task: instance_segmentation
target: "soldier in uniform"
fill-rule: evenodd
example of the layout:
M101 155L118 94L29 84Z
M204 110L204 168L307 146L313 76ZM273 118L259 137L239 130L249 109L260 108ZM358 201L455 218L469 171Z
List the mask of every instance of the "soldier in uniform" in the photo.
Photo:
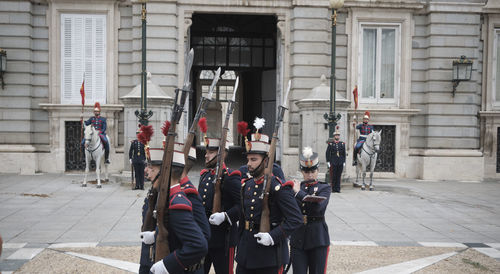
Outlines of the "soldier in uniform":
M293 182L284 182L276 176L271 176L270 180L271 188L269 195L270 220L271 228L270 232L259 232L262 208L262 199L259 198L264 189L264 175L265 167L268 161L269 139L267 135L257 133L252 135L247 145L247 166L251 177L242 181L241 197L242 201L242 210L239 223L240 227L240 237L236 259L237 263L237 273L243 274L248 273L262 274L271 273L280 273L283 269L284 264L289 262L288 242L287 238L302 224L301 214L293 193Z
M95 129L99 131L99 135L104 146L105 150L105 163L108 164L110 163L109 158L109 143L106 134L107 125L106 118L100 116L101 108L99 102L96 102L94 106L94 116L89 118L88 120L83 123L87 126L91 124L95 127ZM85 143L85 139L83 139L81 143L82 149L84 148Z
M139 142L137 138L131 141L129 152L129 160L133 167L135 174L135 190L139 189L144 190L144 171L146 162L145 147L141 142ZM140 129L136 130L136 134L140 134Z
M233 273L235 248L237 241L237 222L239 218L240 206L241 172L237 170L233 171L226 167L224 162L222 167L221 202L222 212L212 213L215 189L217 157L220 142L220 138L205 138L206 153L205 158L205 167L200 174L200 180L198 190L202 199L202 203L205 208L206 216L210 224L211 230L211 237L208 244L209 251L205 259L205 273L209 273L212 263L217 274Z
M370 114L367 110L363 117L363 123L358 125L352 124L355 126L356 130L359 130L359 136L357 140L357 142L354 149L353 162L353 166L357 165L357 158L359 151L360 150L368 135L374 131L374 129L373 125L369 124Z
M300 182L295 179L293 189L295 193L295 197L303 215L303 225L291 235L291 252L293 269L294 273L303 274L307 273L314 274L326 273L327 260L330 242L328 227L325 221L325 211L329 201L330 195L330 188L327 183L318 182L318 154L313 152L310 147L305 147L300 158L300 167L304 181Z
M165 217L169 220L167 225L170 254L153 264L150 269L151 272L156 274L175 273L189 273L201 268L202 266L201 262L206 253L208 248L206 239L198 225L194 221L191 203L184 192L182 190L180 185L181 177L184 167L184 155L182 152L174 151L171 172L171 183L168 210ZM160 173L163 155L163 149L150 149L151 161L151 165L147 166L145 171L149 179L154 180L153 187L158 188L156 179L158 178ZM141 233L144 243L154 244L155 239L155 231L146 231Z
M273 175L277 176L280 180L285 181L284 174L280 166L276 163L274 163L273 166ZM251 177L248 171L248 166L246 165L244 165L239 168L239 170L242 175L242 179L246 179L250 177Z
M341 189L341 178L346 156L345 143L340 140L340 133L337 128L334 134L334 140L328 142L328 145L326 153L326 158L329 169L329 173L330 183L332 188L332 192L340 193Z

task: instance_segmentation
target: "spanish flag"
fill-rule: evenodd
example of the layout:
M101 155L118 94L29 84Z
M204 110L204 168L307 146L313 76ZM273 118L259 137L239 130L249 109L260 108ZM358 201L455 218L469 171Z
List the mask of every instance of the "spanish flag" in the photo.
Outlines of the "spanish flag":
M358 90L357 85L356 85L353 91L353 95L355 106L355 110L357 109L358 105Z
M85 74L83 76L82 86L81 84L80 93L81 95L82 105L86 104L85 103L85 92L84 88Z

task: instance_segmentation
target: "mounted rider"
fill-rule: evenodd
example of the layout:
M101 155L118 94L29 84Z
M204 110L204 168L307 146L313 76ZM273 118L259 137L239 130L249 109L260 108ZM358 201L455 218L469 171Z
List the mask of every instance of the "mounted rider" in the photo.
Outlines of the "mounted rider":
M85 126L87 126L91 124L93 125L95 129L99 131L99 136L102 142L105 149L105 163L108 164L110 163L109 158L109 143L106 135L106 131L107 125L106 118L100 116L101 108L100 103L96 102L94 106L94 116L89 118L88 120L84 122ZM85 139L83 139L81 145L82 143L82 148L84 147Z
M357 165L357 159L359 151L363 145L368 135L374 131L374 129L373 125L369 124L370 116L370 112L366 111L363 117L363 123L356 126L356 130L359 130L359 136L357 140L357 142L354 149L353 158L353 166Z

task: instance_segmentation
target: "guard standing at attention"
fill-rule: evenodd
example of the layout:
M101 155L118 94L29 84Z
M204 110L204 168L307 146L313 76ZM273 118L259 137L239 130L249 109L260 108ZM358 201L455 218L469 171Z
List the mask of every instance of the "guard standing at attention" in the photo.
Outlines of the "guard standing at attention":
M345 143L340 140L340 133L337 128L334 134L334 140L328 142L328 145L326 153L326 160L329 168L329 172L330 184L333 192L340 193L341 189L341 178L343 169L345 165L346 154Z
M330 188L327 183L318 182L318 154L313 152L310 147L305 147L300 158L300 168L304 180L301 182L294 180L294 187L295 197L303 216L303 225L293 233L291 237L291 258L294 273L299 274L321 274L326 273L327 261L330 243L328 227L325 221L325 211L329 201L330 195Z
M144 190L144 171L146 163L145 145L136 138L131 142L129 152L129 160L133 167L135 174L135 190L139 189ZM140 130L139 128L135 134L140 134Z

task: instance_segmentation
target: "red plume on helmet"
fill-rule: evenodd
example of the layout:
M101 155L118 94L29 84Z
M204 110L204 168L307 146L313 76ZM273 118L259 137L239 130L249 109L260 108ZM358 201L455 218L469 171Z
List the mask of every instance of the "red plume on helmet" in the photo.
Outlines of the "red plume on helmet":
M170 121L166 120L163 125L161 129L162 129L162 132L164 136L167 136L168 134L169 129L171 124Z
M101 107L99 102L95 102L94 108L94 112L96 110L101 111Z
M248 123L244 121L241 121L237 123L238 133L242 135L243 136L247 136L250 131L250 129L248 129Z
M205 134L206 134L206 133L208 129L207 121L206 117L201 117L203 118L199 119L198 124L199 127L201 132Z
M369 111L365 111L363 118L370 118L370 112Z
M248 140L247 136L250 131L250 129L248 129L248 123L244 121L241 121L237 123L237 125L238 133L243 136L244 136L245 141L245 145L248 152L250 149L250 144L248 141Z
M143 125L142 124L140 131L141 129L141 133L137 135L139 141L145 145L147 145L150 140L151 140L151 136L153 135L154 131L152 125L147 126Z

